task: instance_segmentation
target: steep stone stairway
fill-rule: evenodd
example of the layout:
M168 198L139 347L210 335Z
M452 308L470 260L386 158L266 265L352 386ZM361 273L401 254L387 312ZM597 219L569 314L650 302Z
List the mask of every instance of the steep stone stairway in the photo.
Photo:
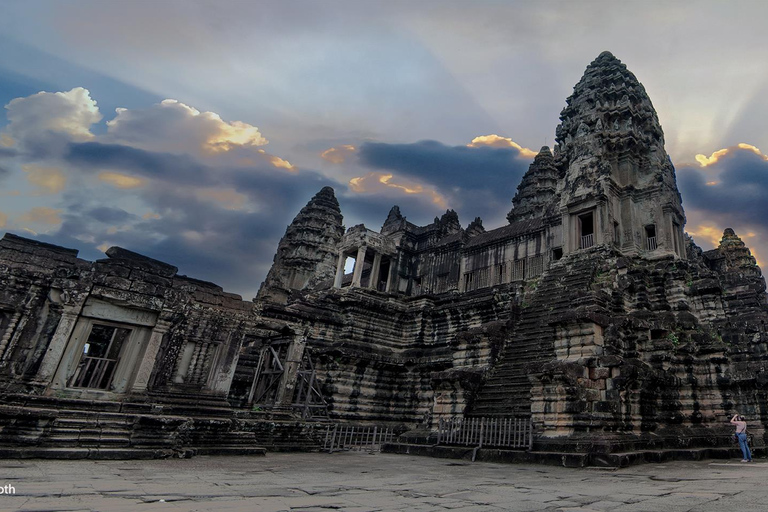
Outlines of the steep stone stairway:
M526 297L519 320L510 339L506 343L498 362L479 393L468 415L475 416L526 416L530 414L530 384L528 376L531 367L545 363L555 358L553 341L555 334L552 322L567 315L576 308L595 305L596 299L590 288L598 263L597 258L581 256L568 261L562 261L554 265L542 275L535 290Z

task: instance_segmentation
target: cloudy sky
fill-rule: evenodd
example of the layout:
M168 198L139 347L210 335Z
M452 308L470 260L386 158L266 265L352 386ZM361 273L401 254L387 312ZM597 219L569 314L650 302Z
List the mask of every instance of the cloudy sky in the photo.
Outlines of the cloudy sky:
M688 217L687 230L705 250L714 247L726 227L733 227L762 262L768 261L768 111L768 2L430 1L149 1L5 0L0 3L0 151L0 230L81 250L81 258L98 259L114 244L178 265L181 273L215 282L250 299L266 275L280 237L299 209L324 185L334 186L348 227L362 222L378 231L391 205L398 204L410 221L424 225L449 208L457 210L463 225L480 215L487 229L502 226L515 190L535 151L553 141L560 110L586 67L602 50L609 50L627 65L645 86L659 114Z

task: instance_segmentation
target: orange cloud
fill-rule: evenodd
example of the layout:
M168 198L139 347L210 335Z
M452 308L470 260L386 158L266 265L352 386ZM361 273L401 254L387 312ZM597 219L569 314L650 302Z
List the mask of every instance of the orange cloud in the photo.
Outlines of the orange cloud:
M534 158L538 153L528 148L525 148L515 142L510 138L499 136L495 134L490 135L478 136L473 139L470 144L467 144L468 147L480 147L484 146L497 147L511 147L517 149L521 155L528 158Z
M349 184L351 190L357 193L371 193L382 190L393 189L398 190L406 194L423 194L428 197L433 203L445 208L446 202L444 198L433 189L426 188L420 184L408 183L397 183L391 182L394 176L390 173L369 172L367 175L350 179Z
M351 145L340 145L342 146L333 147L326 150L320 154L321 158L335 164L340 164L344 162L346 158L356 151L355 146Z
M158 214L153 212L147 212L141 217L146 220L153 219L159 219L162 217Z
M277 168L282 168L292 172L296 171L296 168L288 161L274 155L268 154L262 148L257 151L262 154L270 164Z
M102 172L98 175L98 179L115 187L121 189L127 189L138 188L144 186L145 180L135 177L113 172Z
M694 157L701 167L706 167L717 162L723 157L728 154L733 150L737 148L750 151L761 157L764 160L768 161L768 155L763 154L760 149L750 144L744 143L740 143L735 146L718 150L714 152L708 157L703 154L698 154Z
M0 146L5 147L12 147L15 143L14 139L10 136L7 134L3 133L1 134L0 135Z
M0 213L0 228L2 228L6 226L8 217L7 216L7 215L1 212Z
M65 187L67 179L61 169L54 167L43 167L33 164L21 165L22 170L27 174L27 180L37 187L36 195L42 195L55 194L61 192Z
M58 225L62 223L62 218L58 215L63 211L60 209L55 209L47 207L35 207L19 217L19 220L23 222L43 224L54 225Z

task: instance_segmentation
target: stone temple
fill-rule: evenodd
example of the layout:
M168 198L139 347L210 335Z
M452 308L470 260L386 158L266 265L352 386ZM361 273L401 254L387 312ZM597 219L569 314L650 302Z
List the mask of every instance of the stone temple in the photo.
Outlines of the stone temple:
M87 263L75 251L6 234L0 243L0 436L3 456L147 457L199 453L258 453L263 449L313 449L327 424L386 425L404 433L391 450L409 450L432 444L441 418L526 419L534 429L531 453L589 463L613 463L617 454L634 454L623 461L728 451L728 418L737 412L747 417L758 454L765 446L768 343L765 282L753 256L733 230L727 228L717 249L702 252L684 232L685 216L658 117L643 86L618 58L605 51L588 66L561 114L554 148L542 147L518 187L504 226L486 231L479 217L464 227L452 209L424 227L411 223L395 205L377 232L363 225L346 228L332 188L322 188L294 218L279 244L272 268L253 303L211 284L178 274L175 267L115 246L105 259ZM347 260L354 259L354 271L345 274Z

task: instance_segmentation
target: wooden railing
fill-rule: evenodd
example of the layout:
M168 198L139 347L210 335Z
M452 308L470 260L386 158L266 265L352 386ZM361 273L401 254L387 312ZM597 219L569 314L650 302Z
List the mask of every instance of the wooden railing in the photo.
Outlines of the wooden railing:
M580 246L581 249L585 249L593 246L594 244L594 234L590 233L592 234L584 235L581 237Z
M532 449L533 439L533 429L531 417L522 418L454 417L452 418L440 418L438 428L438 444L459 445L481 447L486 446L495 447Z
M383 444L393 442L396 436L393 429L388 427L370 426L358 426L342 424L327 425L323 450L329 452L345 450L370 451L380 451Z

